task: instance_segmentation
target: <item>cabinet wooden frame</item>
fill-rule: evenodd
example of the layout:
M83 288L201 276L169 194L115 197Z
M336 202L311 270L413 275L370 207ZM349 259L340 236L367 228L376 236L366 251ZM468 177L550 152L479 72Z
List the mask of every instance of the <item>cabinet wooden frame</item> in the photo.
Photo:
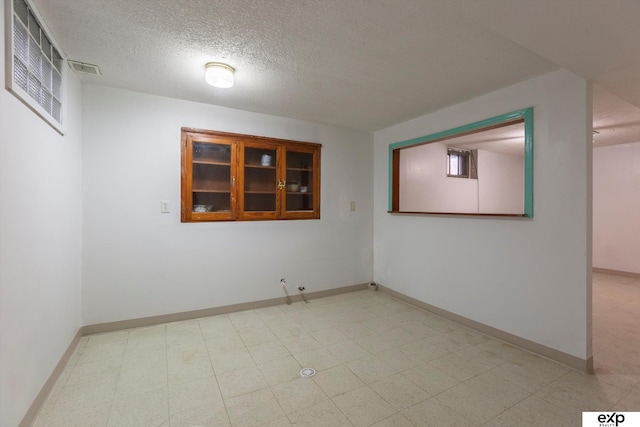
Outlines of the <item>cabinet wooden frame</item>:
M320 219L320 144L189 128L182 128L181 149L181 222L201 222L214 221Z

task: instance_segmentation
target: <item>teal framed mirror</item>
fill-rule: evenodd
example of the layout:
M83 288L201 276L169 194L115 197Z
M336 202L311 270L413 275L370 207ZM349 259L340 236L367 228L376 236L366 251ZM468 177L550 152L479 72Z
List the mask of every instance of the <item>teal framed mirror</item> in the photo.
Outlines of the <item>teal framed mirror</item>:
M388 211L392 213L489 216L504 216L533 218L533 106L433 134L389 144L389 188Z

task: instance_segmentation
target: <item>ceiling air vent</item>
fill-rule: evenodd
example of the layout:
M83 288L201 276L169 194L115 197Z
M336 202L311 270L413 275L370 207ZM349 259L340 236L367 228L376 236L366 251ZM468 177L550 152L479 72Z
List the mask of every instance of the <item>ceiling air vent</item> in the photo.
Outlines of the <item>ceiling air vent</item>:
M100 71L97 65L89 64L71 60L67 60L69 65L73 71L83 73L95 75L101 75Z

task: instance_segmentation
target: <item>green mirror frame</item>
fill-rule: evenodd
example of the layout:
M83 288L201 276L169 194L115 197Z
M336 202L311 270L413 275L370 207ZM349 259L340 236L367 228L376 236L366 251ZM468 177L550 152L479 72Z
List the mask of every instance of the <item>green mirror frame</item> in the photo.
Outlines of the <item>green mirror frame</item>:
M399 194L393 194L399 192L399 183L394 183L394 178L398 180L399 159L399 155L394 155L395 152L399 153L400 149L421 145L446 139L465 134L477 132L481 130L520 120L524 120L524 129L525 133L524 144L525 153L524 158L524 212L521 216L508 214L504 215L466 213L462 214L450 213L426 212L423 214L457 215L472 216L511 216L533 218L533 106L465 125L432 134L390 144L388 153L389 159L389 176L388 180L389 186L388 213L404 213L399 208ZM415 214L417 212L409 212Z

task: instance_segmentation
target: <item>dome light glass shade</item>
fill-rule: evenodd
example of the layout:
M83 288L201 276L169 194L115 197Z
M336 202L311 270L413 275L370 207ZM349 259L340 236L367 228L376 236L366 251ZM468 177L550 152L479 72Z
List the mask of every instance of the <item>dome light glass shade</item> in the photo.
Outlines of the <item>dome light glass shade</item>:
M209 84L215 87L222 88L231 88L234 84L234 69L228 65L221 63L210 62L206 64L205 69L205 81Z

